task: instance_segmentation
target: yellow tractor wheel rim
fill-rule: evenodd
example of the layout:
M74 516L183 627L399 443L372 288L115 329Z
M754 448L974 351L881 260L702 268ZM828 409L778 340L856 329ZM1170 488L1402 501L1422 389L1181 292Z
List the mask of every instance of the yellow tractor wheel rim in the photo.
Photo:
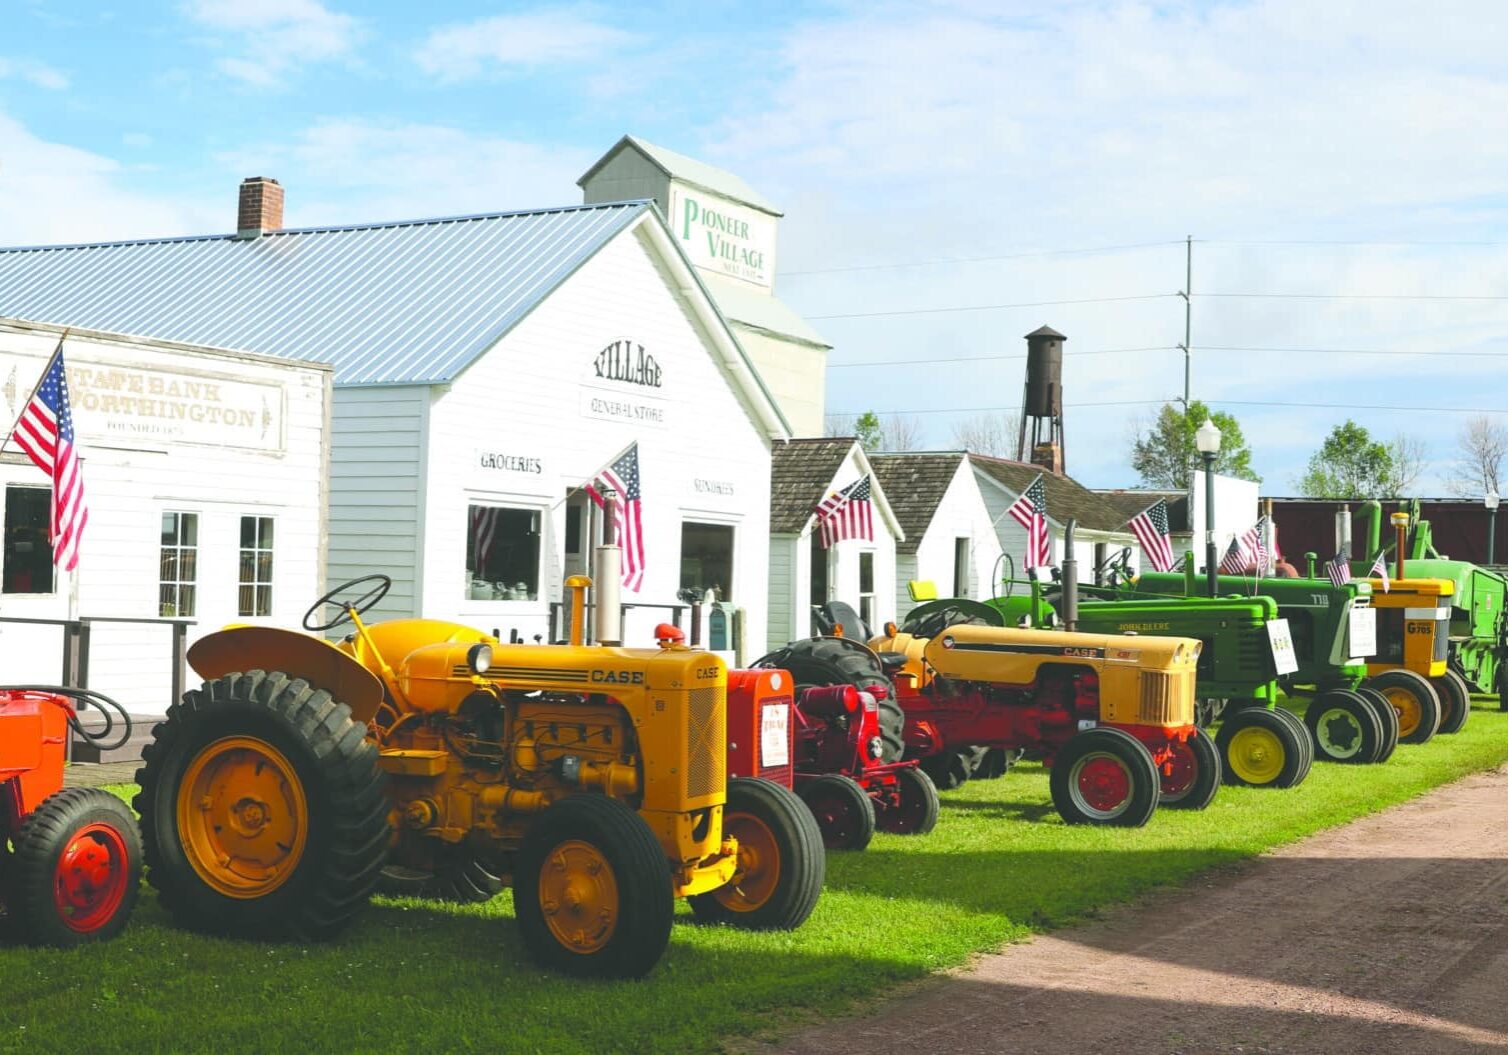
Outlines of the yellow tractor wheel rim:
M280 751L259 738L240 736L220 739L206 746L190 761L178 790L175 813L183 849L191 867L209 887L230 898L251 899L267 896L287 881L304 855L308 827L308 809L302 785L292 765Z
M620 911L620 898L615 875L610 863L596 846L580 840L568 840L557 845L541 865L538 889L540 907L548 927L557 942L574 953L586 955L598 952L613 938Z
M1286 762L1286 754L1283 742L1273 731L1262 727L1252 726L1240 730L1232 736L1227 752L1231 768L1243 781L1255 785L1265 785L1278 778Z
M717 901L732 912L753 912L765 905L777 889L781 875L779 844L771 828L761 819L746 813L729 813L724 817L724 832L738 841L738 865L732 880L714 893Z
M1422 708L1417 695L1405 687L1389 687L1381 691L1398 714L1399 722L1399 738L1406 738L1418 728L1422 719Z

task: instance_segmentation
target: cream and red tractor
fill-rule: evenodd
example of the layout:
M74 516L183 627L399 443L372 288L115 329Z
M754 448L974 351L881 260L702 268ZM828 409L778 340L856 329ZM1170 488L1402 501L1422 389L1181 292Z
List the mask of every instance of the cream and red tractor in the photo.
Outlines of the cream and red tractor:
M637 977L649 972L667 948L675 898L686 896L698 918L757 929L795 928L808 918L825 876L821 834L793 792L767 780L727 778L726 668L716 655L686 648L667 627L659 648L508 644L459 623L407 618L369 624L360 618L389 591L390 579L375 574L340 586L315 603L303 619L307 634L266 627L232 627L208 636L190 648L189 661L206 682L172 707L145 752L138 797L150 880L175 918L195 928L244 936L331 937L360 911L382 876L472 900L510 884L523 945L542 964L582 976ZM585 577L575 577L573 626L580 628ZM352 631L337 643L316 635L350 622ZM333 620L319 615L327 603L339 605Z
M130 722L123 709L98 693L54 686L0 687L0 830L6 852L0 854L0 900L12 935L29 944L69 947L113 937L124 928L137 900L141 871L141 843L135 818L124 802L101 788L63 788L66 748L72 733L106 750L123 745L130 736ZM103 730L87 731L76 716L80 703L92 703L103 712L107 724ZM113 731L112 707L124 724L118 738Z

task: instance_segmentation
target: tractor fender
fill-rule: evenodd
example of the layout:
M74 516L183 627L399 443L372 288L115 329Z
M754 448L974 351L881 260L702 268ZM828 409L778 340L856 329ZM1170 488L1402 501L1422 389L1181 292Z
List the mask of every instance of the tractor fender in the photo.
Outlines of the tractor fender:
M189 648L187 658L194 671L207 681L233 673L254 670L277 671L305 679L314 687L328 691L335 699L349 706L354 721L364 725L373 719L384 697L384 687L379 679L349 655L324 639L295 631L263 626L234 626L206 635Z

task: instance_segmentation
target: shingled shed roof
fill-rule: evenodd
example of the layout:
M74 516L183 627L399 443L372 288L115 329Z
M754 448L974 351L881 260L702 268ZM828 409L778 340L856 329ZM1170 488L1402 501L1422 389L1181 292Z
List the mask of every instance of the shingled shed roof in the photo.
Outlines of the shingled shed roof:
M1170 531L1177 533L1188 531L1187 491L1133 489L1108 491L1098 489L1094 492L1120 512L1127 521L1145 510L1161 498L1167 501Z
M871 456L871 461L904 533L906 541L897 547L904 552L914 552L933 517L965 454L955 451L935 453L880 454Z
M1123 514L1119 504L1107 500L1107 496L1087 489L1071 478L1045 471L1037 465L977 455L969 455L978 470L1014 494L1018 494L1031 484L1038 474L1043 475L1049 517L1054 523L1065 524L1070 519L1075 519L1081 528L1098 531L1130 534L1126 522L1154 499L1150 499L1139 508Z
M770 534L801 534L812 517L816 506L834 486L845 486L852 481L835 479L851 451L855 453L862 472L870 472L875 478L870 499L877 514L878 525L885 525L893 536L901 537L901 528L876 468L853 437L811 438L775 442L772 450Z
M770 533L775 534L800 534L855 442L853 438L799 439L776 443L772 449Z

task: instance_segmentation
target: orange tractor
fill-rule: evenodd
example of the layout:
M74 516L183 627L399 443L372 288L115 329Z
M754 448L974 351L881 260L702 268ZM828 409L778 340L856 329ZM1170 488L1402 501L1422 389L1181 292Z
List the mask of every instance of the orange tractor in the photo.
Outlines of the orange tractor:
M130 735L130 720L115 702L94 692L50 686L0 688L0 821L9 853L0 854L0 901L4 905L6 921L18 938L32 944L71 946L113 937L125 927L137 899L141 871L141 843L135 818L123 802L104 789L63 787L65 755L71 729L106 750L122 745ZM107 718L104 730L87 731L78 720L75 699L94 702ZM126 725L118 740L113 739L112 707Z

